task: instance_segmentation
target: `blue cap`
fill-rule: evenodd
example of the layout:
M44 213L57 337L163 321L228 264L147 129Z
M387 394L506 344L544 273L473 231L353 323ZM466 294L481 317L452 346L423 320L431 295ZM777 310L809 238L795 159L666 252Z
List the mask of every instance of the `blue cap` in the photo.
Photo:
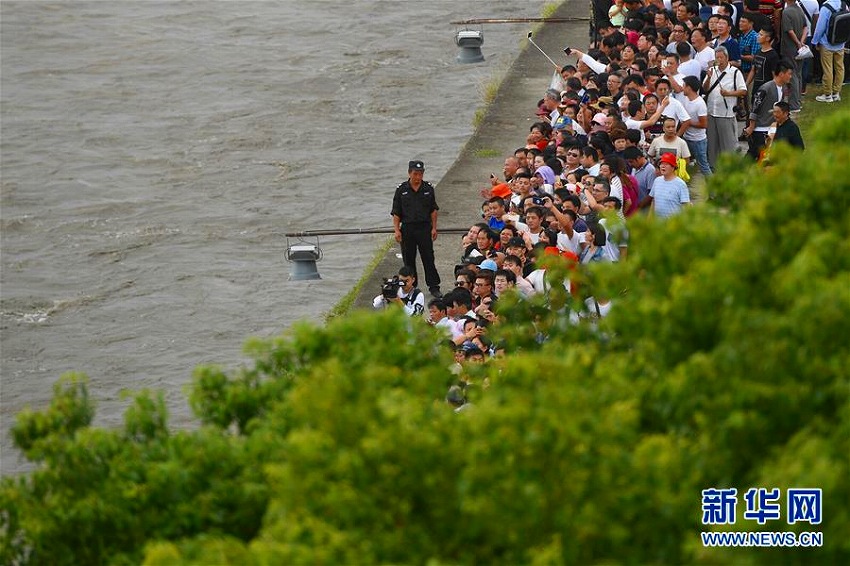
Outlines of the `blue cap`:
M479 267L480 270L489 270L495 272L498 268L497 263L491 259L486 260L482 261Z
M560 115L555 121L552 126L554 130L559 130L567 128L571 128L573 122L571 118L564 115Z

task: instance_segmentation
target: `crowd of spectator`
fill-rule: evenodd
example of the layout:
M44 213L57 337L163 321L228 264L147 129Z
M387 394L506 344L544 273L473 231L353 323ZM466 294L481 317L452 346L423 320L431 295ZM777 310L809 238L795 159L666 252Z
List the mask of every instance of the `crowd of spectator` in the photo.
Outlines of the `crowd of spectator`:
M804 150L804 143L793 117L801 110L803 93L814 69L824 86L815 103L838 102L843 81L844 45L829 44L826 37L831 6L819 7L817 0L761 0L735 4L672 0L595 0L590 48L564 50L576 61L559 69L537 105L529 108L538 118L514 152L504 158L503 179L493 175L483 192L482 221L472 226L459 243L453 290L429 302L424 313L431 323L446 329L459 363L498 355L500 348L487 339L488 326L506 322L493 311L500 296L512 288L523 298L545 293L551 283L537 263L542 254L559 254L578 264L627 261L630 216L648 214L667 219L691 204L691 179L713 175L723 152L745 152L755 160L763 160L770 146L780 140ZM593 296L567 315L576 321L607 316L613 301ZM807 59L804 45L821 56Z

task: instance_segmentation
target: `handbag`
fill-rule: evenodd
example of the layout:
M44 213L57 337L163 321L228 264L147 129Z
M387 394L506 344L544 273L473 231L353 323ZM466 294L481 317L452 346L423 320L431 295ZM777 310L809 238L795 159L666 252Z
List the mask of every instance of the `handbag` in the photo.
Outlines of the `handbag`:
M806 59L813 58L813 54L809 46L804 43L798 50L797 54L795 58L797 60L802 60Z

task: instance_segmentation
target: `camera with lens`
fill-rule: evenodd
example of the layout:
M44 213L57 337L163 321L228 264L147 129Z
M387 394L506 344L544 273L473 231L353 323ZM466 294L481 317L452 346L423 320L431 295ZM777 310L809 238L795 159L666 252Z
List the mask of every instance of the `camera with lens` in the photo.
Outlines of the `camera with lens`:
M388 300L394 299L398 297L398 290L404 286L404 282L400 280L399 276L396 275L391 278L385 279L382 285L381 291L384 298Z

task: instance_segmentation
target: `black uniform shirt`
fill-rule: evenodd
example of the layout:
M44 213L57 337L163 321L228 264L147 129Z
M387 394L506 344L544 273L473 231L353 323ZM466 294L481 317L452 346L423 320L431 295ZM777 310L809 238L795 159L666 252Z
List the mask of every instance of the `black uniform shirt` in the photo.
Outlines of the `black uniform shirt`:
M400 218L402 223L430 223L432 211L439 210L436 202L435 189L424 180L417 191L412 190L409 180L400 184L395 191L391 214Z

